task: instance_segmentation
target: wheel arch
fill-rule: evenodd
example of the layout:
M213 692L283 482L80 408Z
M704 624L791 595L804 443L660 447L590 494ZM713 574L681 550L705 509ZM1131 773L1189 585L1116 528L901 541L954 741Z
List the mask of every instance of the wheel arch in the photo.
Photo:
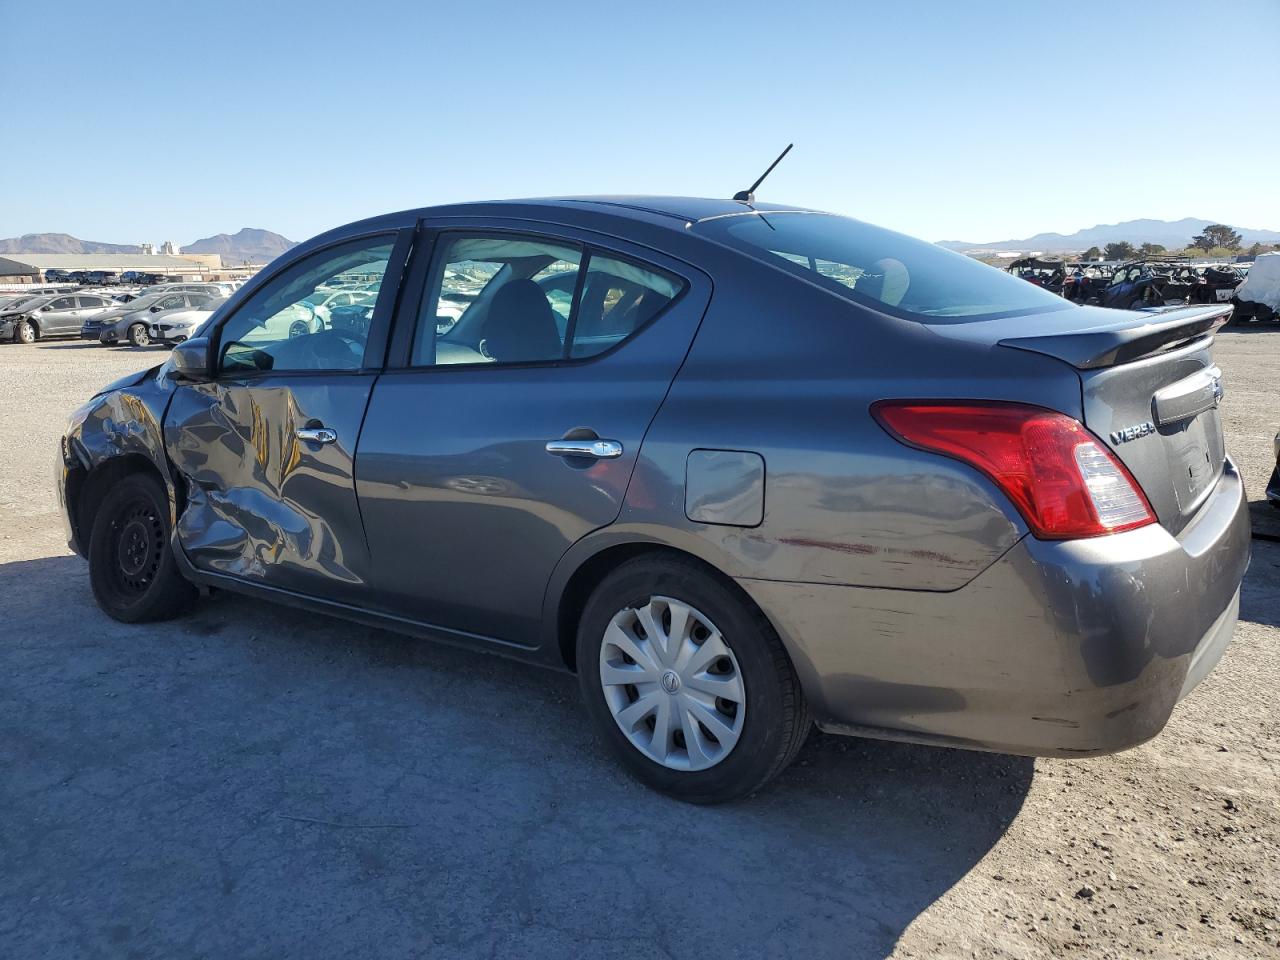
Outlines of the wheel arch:
M772 625L772 621L749 594L731 577L709 560L690 551L656 540L632 539L612 542L601 546L584 557L575 558L571 571L565 573L563 560L558 580L564 585L551 593L548 614L543 621L552 625L552 635L548 640L558 656L558 664L576 674L576 647L578 622L591 594L607 575L624 563L642 556L665 556L692 562L723 583L749 607Z
M98 509L112 485L127 476L139 473L147 473L154 477L167 492L172 488L162 472L149 457L141 453L131 452L104 460L85 472L74 484L68 483L68 514L73 522L75 539L84 549L88 549L88 538Z

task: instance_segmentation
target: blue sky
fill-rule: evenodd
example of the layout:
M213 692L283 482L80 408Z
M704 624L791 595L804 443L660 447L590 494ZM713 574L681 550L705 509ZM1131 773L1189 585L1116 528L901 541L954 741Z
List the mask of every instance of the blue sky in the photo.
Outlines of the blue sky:
M673 193L727 196L748 185L788 141L797 145L760 192L762 198L834 210L931 239L993 240L1135 218L1216 217L1238 226L1280 229L1280 127L1272 80L1280 28L1280 0L1236 0L1222 13L1213 4L1167 0L1110 5L928 0L737 3L325 2L65 3L31 7L4 0L9 13L0 76L12 106L2 119L0 237L55 230L107 242L179 241L255 225L299 240L342 222L390 210L456 200L572 193Z

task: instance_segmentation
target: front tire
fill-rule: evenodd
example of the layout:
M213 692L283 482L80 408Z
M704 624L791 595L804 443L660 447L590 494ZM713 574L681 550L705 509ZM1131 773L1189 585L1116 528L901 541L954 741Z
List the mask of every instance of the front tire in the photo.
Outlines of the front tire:
M38 332L33 324L27 320L23 320L17 326L14 333L14 341L18 343L29 344L34 344L38 338Z
M129 341L134 347L143 347L148 345L150 341L145 325L140 323L137 323L130 326L127 333Z
M813 722L797 677L779 637L765 618L733 587L693 560L656 555L628 561L606 576L592 594L581 616L577 644L578 675L587 709L612 752L642 783L693 804L736 800L761 788L790 764L809 733Z
M169 619L183 612L195 600L196 590L178 571L170 543L169 508L166 494L158 480L143 474L133 474L115 483L102 502L93 520L88 553L91 586L98 605L112 618L125 623L148 622Z

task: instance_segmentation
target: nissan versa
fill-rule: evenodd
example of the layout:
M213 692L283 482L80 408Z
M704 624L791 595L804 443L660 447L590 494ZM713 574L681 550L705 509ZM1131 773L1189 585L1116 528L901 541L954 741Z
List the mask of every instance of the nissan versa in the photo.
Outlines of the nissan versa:
M825 213L739 201L623 197L466 204L392 214L339 228L290 251L235 294L158 368L113 384L75 413L62 441L58 485L73 548L87 558L93 594L110 617L129 622L169 618L189 606L199 587L237 591L577 672L589 713L616 756L648 785L704 803L747 795L785 768L814 724L827 731L1033 755L1077 756L1123 750L1159 733L1176 703L1212 669L1233 634L1250 537L1240 474L1224 451L1212 340L1230 305L1135 312L1076 306L1036 286L929 243ZM319 318L314 305L343 289L372 295Z

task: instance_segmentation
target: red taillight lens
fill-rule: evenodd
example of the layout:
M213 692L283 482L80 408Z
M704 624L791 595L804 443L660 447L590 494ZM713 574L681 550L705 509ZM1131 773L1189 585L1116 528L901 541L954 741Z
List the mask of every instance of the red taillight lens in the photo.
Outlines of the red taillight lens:
M1000 402L908 401L882 401L872 406L873 416L892 434L905 443L963 461L987 475L1011 499L1038 539L1064 539L1091 537L1136 528L1156 521L1147 499L1125 467L1078 421L1059 413L1027 405Z

